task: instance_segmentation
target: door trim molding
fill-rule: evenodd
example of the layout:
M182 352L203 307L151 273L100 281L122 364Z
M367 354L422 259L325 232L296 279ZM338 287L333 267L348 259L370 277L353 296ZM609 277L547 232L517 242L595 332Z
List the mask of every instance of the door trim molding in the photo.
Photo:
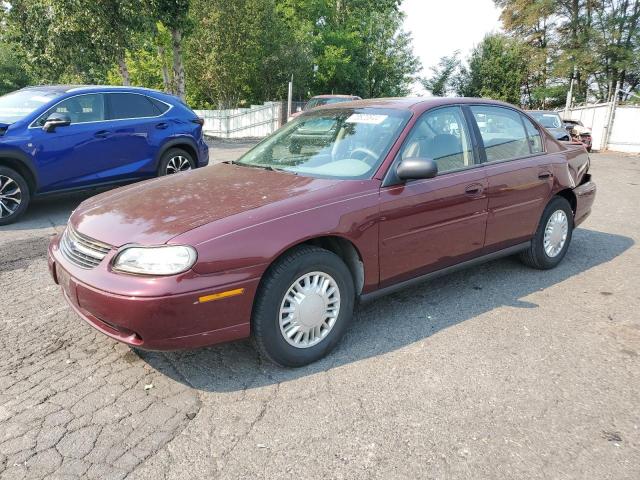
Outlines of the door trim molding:
M376 290L366 294L361 295L359 299L360 303L367 303L387 295L417 284L470 267L515 254L525 250L530 247L530 240L498 251L487 254L432 272Z

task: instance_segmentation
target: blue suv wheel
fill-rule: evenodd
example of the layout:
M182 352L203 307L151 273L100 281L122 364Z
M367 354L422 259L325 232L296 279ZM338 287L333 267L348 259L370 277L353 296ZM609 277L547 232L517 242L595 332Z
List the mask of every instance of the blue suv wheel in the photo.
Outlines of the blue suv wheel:
M26 88L0 97L0 170L0 226L15 221L26 209L31 198L57 193L124 184L148 178L199 168L208 165L208 148L203 137L202 122L191 109L174 96L150 89L129 87L89 86L40 86Z

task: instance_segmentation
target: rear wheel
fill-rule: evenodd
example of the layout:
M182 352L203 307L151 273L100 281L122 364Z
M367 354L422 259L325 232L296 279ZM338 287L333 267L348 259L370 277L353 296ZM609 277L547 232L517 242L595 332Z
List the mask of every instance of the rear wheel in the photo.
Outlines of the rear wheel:
M6 225L12 223L18 219L26 210L30 200L30 194L28 186L24 178L17 172L9 168L0 166L0 225Z
M160 162L158 174L160 176L172 174L190 170L195 168L195 162L191 155L183 149L177 148L172 148L163 154Z
M303 246L295 249L280 259L269 269L256 296L252 318L252 332L259 351L276 364L289 367L299 367L313 362L323 357L333 349L345 332L352 317L355 297L353 280L348 268L338 256L331 252L317 247Z
M573 212L569 203L565 198L556 196L549 202L542 215L540 223L529 248L520 255L521 260L529 266L539 269L550 269L556 267L563 259L568 249L572 236L573 226Z

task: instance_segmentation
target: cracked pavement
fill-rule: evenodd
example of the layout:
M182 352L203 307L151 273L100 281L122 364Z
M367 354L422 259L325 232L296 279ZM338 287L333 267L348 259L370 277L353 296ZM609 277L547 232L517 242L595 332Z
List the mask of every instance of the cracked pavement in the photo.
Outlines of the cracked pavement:
M640 479L640 250L640 215L640 157L617 154L593 154L592 173L599 189L593 216L576 231L567 258L555 271L532 271L511 258L497 261L420 285L360 308L346 337L333 354L314 365L293 371L262 363L248 340L194 351L159 353L132 350L92 330L67 307L58 288L48 276L45 249L51 235L62 228L71 210L88 194L37 202L21 222L0 229L0 479L49 478L210 479L328 479L450 478L533 479ZM217 161L237 156L247 145L216 143L211 153Z

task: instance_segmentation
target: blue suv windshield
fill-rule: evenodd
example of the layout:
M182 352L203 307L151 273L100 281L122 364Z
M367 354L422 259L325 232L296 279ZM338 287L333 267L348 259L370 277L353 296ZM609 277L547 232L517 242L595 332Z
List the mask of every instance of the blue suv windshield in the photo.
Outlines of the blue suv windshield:
M54 99L62 94L62 92L47 90L42 90L31 89L16 91L0 97L0 123L11 124L25 117L40 107L50 102Z

